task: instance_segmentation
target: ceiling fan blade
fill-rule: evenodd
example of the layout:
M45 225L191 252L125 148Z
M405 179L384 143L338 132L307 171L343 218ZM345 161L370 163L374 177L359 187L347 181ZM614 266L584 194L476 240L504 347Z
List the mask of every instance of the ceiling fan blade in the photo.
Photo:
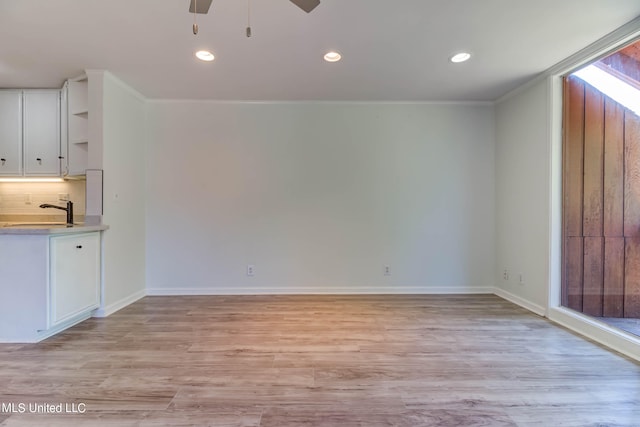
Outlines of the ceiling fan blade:
M320 0L290 0L290 1L303 10L308 13L309 13L314 9L320 4Z
M191 0L189 10L190 13L192 13L207 14L211 5L212 1L213 0L197 0L197 2L195 0ZM196 7L195 3L197 3L197 9L196 11L195 5Z

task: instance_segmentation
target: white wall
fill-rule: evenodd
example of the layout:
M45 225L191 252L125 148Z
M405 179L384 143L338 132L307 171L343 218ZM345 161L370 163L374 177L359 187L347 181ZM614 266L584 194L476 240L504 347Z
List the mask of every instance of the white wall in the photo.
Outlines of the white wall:
M495 283L494 234L494 128L493 105L312 103L236 103L155 101L149 103L147 165L147 280L149 293L387 292L491 292ZM255 264L256 277L246 277L246 264ZM383 265L391 266L392 276L383 276Z
M550 188L549 103L547 82L543 80L497 104L496 110L496 283L499 289L498 294L513 300L541 314L545 312L548 300L549 256L549 212ZM503 269L509 270L509 280L503 280ZM520 284L520 273L524 274L524 284Z
M141 96L112 75L106 71L103 82L103 134L101 160L104 173L104 209L103 222L111 227L104 232L103 247L104 272L103 293L103 305L98 315L106 315L144 295L146 283L145 268L145 173L146 101Z

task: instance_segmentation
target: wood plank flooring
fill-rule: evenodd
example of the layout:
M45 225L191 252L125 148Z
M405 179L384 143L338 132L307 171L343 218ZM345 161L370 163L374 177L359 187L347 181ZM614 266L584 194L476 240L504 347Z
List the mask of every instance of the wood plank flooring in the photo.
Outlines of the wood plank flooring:
M488 295L468 296L377 296L237 296L147 297L105 319L91 319L43 343L26 345L0 344L0 402L6 410L0 413L1 426L173 426L396 426L640 426L640 364L605 349L497 297ZM86 404L85 413L51 414L10 413L7 404Z

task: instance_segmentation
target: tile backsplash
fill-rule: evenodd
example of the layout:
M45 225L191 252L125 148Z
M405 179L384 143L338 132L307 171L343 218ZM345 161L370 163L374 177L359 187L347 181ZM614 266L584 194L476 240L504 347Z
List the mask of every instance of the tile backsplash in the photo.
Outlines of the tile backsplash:
M74 180L70 181L51 183L26 183L0 182L0 215L52 215L59 216L64 220L65 212L52 209L46 209L39 208L40 204L47 203L63 206L67 202L59 200L60 195L68 194L70 199L74 204L74 213L77 215L84 215L85 211L85 180Z

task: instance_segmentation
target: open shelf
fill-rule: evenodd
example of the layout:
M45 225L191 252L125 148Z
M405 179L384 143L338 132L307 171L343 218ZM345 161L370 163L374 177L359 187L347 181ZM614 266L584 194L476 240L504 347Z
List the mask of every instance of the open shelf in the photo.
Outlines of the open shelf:
M87 165L89 141L89 121L88 78L85 74L68 80L68 145L67 162L69 175L84 175Z

